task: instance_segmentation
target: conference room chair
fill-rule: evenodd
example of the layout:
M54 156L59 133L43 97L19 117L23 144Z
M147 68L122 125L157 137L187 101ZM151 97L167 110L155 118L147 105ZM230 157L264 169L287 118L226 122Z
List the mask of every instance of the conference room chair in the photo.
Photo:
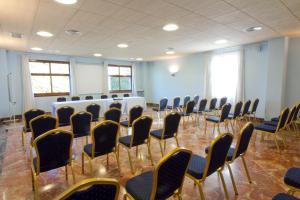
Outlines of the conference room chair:
M181 115L177 112L171 112L165 117L164 122L164 127L165 128L161 129L154 130L150 132L150 136L155 139L158 140L162 156L163 156L166 149L166 140L172 138L174 138L178 148L179 146L179 144L177 136L178 134L178 128L180 123ZM164 144L164 148L162 148L162 143Z
M178 111L178 110L180 107L180 97L176 97L174 98L173 99L173 105L171 106L167 106L167 109L174 111Z
M279 193L273 197L272 200L300 200L299 198L295 197L292 195L284 193Z
M160 120L161 116L161 112L162 112L166 111L168 103L168 99L165 97L161 99L158 106L157 107L153 107L152 110L156 112L158 117L158 120Z
M201 184L203 184L208 176L216 172L218 173L222 183L224 190L226 199L229 199L229 197L224 179L222 172L225 165L228 152L233 139L233 135L229 133L222 133L214 139L211 143L206 157L205 158L199 155L193 154L190 162L188 168L186 175L193 180L195 185L198 185L198 189L200 194L201 199L203 200L205 199Z
M280 134L281 132L284 128L288 118L289 112L289 108L286 108L281 112L277 126L268 125L264 123L260 124L255 126L255 130L256 130L262 133L262 142L264 139L264 135L267 134L273 135L276 146L278 151L280 151L280 148L278 142L277 136L281 135L282 137L284 146L286 146L285 136L284 134Z
M22 137L22 144L24 148L25 152L26 151L25 144L26 133L27 133L31 132L30 123L30 121L34 118L38 116L46 114L45 113L45 111L38 109L32 109L30 110L29 110L25 112L24 112L23 116L24 126L23 126L21 135Z
M122 127L126 128L126 132L128 128L132 126L133 121L142 116L143 112L143 107L139 106L135 106L131 108L129 112L129 119L127 120L121 121L120 124Z
M97 104L93 103L91 104L86 107L86 111L90 113L91 113L92 117L92 122L96 122L95 123L99 121L99 117L101 106Z
M253 103L251 109L247 114L247 115L250 121L252 116L254 122L255 120L256 122L256 113L259 102L259 100L260 99L256 98Z
M104 120L109 120L113 121L117 123L120 123L121 115L121 110L117 108L112 108L108 110L104 113Z
M95 127L93 129L91 135L92 143L90 144L86 144L83 149L82 154L82 172L84 175L84 160L85 156L88 159L90 167L90 172L92 175L93 169L92 160L95 158L103 155L107 155L107 168L109 165L109 153L114 153L117 161L118 168L120 169L119 159L118 154L117 147L119 128L119 124L113 121L108 120L102 122Z
M120 110L122 110L122 104L119 102L114 102L110 104L109 107L110 108L116 108Z
M93 96L87 96L86 95L85 100L93 100Z
M49 131L57 128L58 127L58 123L57 119L49 115L43 114L45 115L41 115L37 117L36 117L30 121L30 127L32 131L32 141L36 138L44 133L45 133Z
M123 97L130 97L130 95L128 94L123 94Z
M72 186L64 192L55 198L55 200L118 200L119 193L120 189L120 185L118 181L114 179L106 178L90 178L81 181Z
M234 108L234 112L229 114L228 117L233 133L235 133L235 125L238 125L239 129L241 127L241 123L240 125L239 120L237 120L240 116L243 104L240 100L239 102L236 103Z
M208 110L205 110L205 112L214 112L212 111L216 110L217 98L212 98L210 101Z
M187 123L191 117L192 121L193 120L193 116L192 116L195 105L195 102L193 101L189 101L186 105L186 106L183 111L184 112L179 112L179 114L182 118L183 127L185 127L185 124L186 122L185 118L187 118Z
M56 112L57 114L58 122L60 127L63 126L69 126L70 124L70 118L74 113L74 108L69 106L63 106L65 107L58 108Z
M57 100L57 102L66 102L66 98L64 97L58 97Z
M65 167L66 177L67 182L68 180L68 170L67 166L70 166L72 173L73 181L75 184L75 175L73 170L72 157L72 150L73 134L70 132L62 130L54 129L43 134L37 137L33 142L33 147L36 153L36 157L31 156L30 161L31 159L32 183L34 194L36 197L38 194L38 183L37 179L41 173L49 171L58 168Z
M112 94L111 97L114 98L118 98L118 95L116 94Z
M223 123L224 123L225 128L229 131L228 122L229 121L228 116L230 112L231 108L231 104L229 103L228 103L224 105L221 111L221 112L220 116L210 116L206 117L205 122L205 133L206 135L207 125L208 122L213 123L213 133L214 135L215 128L216 124L218 129L219 134L221 133L220 128L220 124Z
M106 95L102 95L101 94L100 99L107 99L109 97Z
M238 118L240 121L241 123L244 119L244 121L248 121L248 118L247 113L248 113L250 108L251 102L249 99L248 101L247 101L244 103L240 117Z
M145 144L147 145L149 157L152 165L153 165L153 161L150 149L150 139L149 135L153 119L147 116L142 116L132 122L132 135L124 136L119 138L118 151L118 155L121 155L119 154L120 148L120 146L123 146L127 151L129 159L130 166L132 174L134 174L134 170L131 157L130 150L134 147L136 147L136 157L138 157L138 146L141 145Z
M199 101L200 97L199 95L195 95L193 101L195 102L195 106L197 106Z
M183 148L177 148L172 151L162 158L152 171L145 172L128 180L125 186L126 192L124 196L124 200L128 199L133 200L158 200L167 199L173 196L182 199L182 189L184 180L188 165L190 161L192 153L191 151Z
M91 129L91 125L92 115L88 112L82 111L77 113L76 113L71 116L71 130L74 135L74 138L86 137L86 145L88 142L88 136L90 135Z
M299 120L299 116L300 106L300 102L297 106L296 111L293 118L292 123L292 125L296 133L298 132L298 125L300 121Z
M223 106L227 103L227 97L222 97L220 100L219 106L218 109L221 110Z
M199 105L198 109L194 109L193 112L195 115L196 113L196 119L198 119L200 125L200 119L201 113L202 115L205 110L207 103L207 99L201 99Z
M284 183L288 188L289 189L288 192L289 194L293 195L297 192L300 192L300 168L298 167L292 167L288 169L284 176Z
M185 109L187 104L190 100L191 99L189 95L185 96L183 101L183 105L180 105L180 107L182 110L182 112L184 108Z
M80 99L80 97L78 96L73 96L72 98L71 96L71 101L79 101Z

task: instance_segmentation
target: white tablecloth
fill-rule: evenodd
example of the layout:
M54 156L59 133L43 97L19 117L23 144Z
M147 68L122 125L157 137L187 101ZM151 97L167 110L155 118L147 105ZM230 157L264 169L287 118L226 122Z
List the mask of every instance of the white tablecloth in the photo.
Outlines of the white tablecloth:
M114 102L120 102L122 105L122 113L127 114L128 114L130 109L133 107L138 105L143 107L145 111L146 109L146 102L144 97L123 97L123 98L119 100L115 100L111 98L107 99L101 99L85 100L75 101L57 102L53 102L52 105L52 115L56 117L56 110L61 107L68 106L75 108L75 112L84 111L85 111L87 106L93 103L97 104L101 106L100 113L101 118L105 112L109 109L109 105Z

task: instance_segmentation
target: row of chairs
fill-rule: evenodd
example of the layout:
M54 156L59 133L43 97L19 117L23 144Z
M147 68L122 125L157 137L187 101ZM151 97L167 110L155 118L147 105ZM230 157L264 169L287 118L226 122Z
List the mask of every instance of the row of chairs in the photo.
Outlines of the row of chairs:
M57 102L66 102L67 100L67 98L65 97L58 97L57 100ZM71 99L71 101L79 101L81 98L78 96L72 96ZM90 96L85 96L85 100L90 100L94 99L94 97L89 95ZM100 98L103 99L107 99L108 97L108 95L101 95ZM111 98L118 98L118 95L117 94L113 94L112 93ZM123 97L130 97L130 95L128 94L123 94Z

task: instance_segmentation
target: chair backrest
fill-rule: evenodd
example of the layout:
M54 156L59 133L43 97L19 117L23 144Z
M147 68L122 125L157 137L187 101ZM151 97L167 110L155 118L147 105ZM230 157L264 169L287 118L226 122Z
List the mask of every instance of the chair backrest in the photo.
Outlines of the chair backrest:
M117 180L113 179L103 178L90 178L82 181L74 185L54 199L57 200L117 200L119 195L120 185Z
M172 112L166 116L164 120L164 127L163 134L163 138L167 137L168 138L175 136L173 135L178 133L178 128L180 123L181 115L179 113L175 112Z
M256 98L253 103L251 111L251 114L257 113L256 112L258 106L259 100L260 99Z
M201 112L205 110L207 103L207 99L201 99L199 105L198 111Z
M83 111L76 113L71 116L71 128L75 138L89 135L90 134L91 126L92 115L88 112Z
M238 101L240 102L237 102L235 106L233 115L233 119L235 119L239 116L240 116L243 104L242 101Z
M111 97L113 98L117 98L119 96L116 94L112 94Z
M295 104L292 108L290 113L289 114L286 124L289 125L290 125L295 114L297 107Z
M78 96L73 96L72 98L71 96L71 101L79 101L80 99L80 97Z
M49 131L57 128L58 126L58 124L57 119L49 115L41 115L34 118L30 121L30 126L32 133L32 138L33 140L39 136Z
M210 101L209 110L215 110L216 109L217 99L218 98L212 98Z
M104 121L100 123L100 124L93 128L92 133L92 157L94 157L96 151L97 152L102 152L103 154L112 152L115 147L116 149L118 136L119 128L119 124L113 121L107 120L109 121Z
M293 121L299 120L298 119L300 107L300 103L299 103L296 108L295 115L294 113Z
M198 104L200 97L199 95L195 95L193 101L194 99L195 105L195 106L198 105Z
M221 112L220 118L220 122L224 122L225 119L227 119L231 109L231 105L232 104L228 103L224 105L223 106Z
M70 125L70 120L71 114L72 116L74 112L74 108L73 108L69 106L63 106L65 107L58 108L57 111L57 119L58 117L59 126L66 126Z
M129 112L129 125L132 125L133 121L142 116L143 112L143 107L139 106L134 106L136 107L132 107Z
M222 97L220 100L219 108L220 110L223 106L224 105L227 103L227 97Z
M173 107L172 105L173 109L178 108L179 108L180 104L180 97L175 97L173 100Z
M250 105L251 105L251 101L249 100L245 102L242 110L241 116L245 116L249 111Z
M23 114L24 116L25 128L28 129L30 129L30 121L34 118L38 116L46 114L45 113L45 111L38 109L32 109L27 111Z
M162 111L163 111L167 108L168 100L167 98L162 98L160 101L159 106L159 110Z
M133 121L132 128L132 134L131 139L130 146L136 146L134 145L144 144L146 139L148 139L153 119L147 116L142 116Z
M110 109L104 113L104 118L105 120L109 120L119 123L121 118L121 110L116 108L112 108Z
M192 99L192 101L189 101L186 106L185 109L185 113L188 114L192 113L194 109L195 105L195 103Z
M123 94L123 97L130 97L130 95L128 94Z
M109 108L116 108L121 110L122 106L123 105L119 102L114 102L110 104Z
M93 96L86 96L85 99L88 100L92 100L93 98Z
M182 189L184 179L186 171L187 171L188 165L192 156L192 151L182 148L177 148L163 157L155 168L153 174L153 179L151 195L150 199L166 199L170 197L177 191L181 191Z
M47 132L43 134L36 138L33 142L33 146L35 150L37 157L37 171L36 169L37 174L64 166L70 163L72 159L72 150L73 134L67 131L55 129Z
M109 97L106 95L101 95L101 97L99 98L103 99L107 99Z
M183 106L185 108L187 104L190 100L190 96L188 95L184 97L184 101Z
M66 102L66 98L64 97L58 97L57 100L57 102Z
M250 140L254 130L254 125L250 122L248 122L241 130L240 134L239 135L233 156L232 160L233 160L241 155L245 154L247 150L248 146L250 142Z
M233 135L229 133L222 133L216 138L212 141L207 155L206 158L206 164L204 172L202 179L204 179L208 176L217 171L218 169L223 168L224 165L226 160L228 151L231 145L233 139Z
M92 104L91 104L86 107L86 111L92 114L92 121L98 121L99 119L99 115L101 107L100 105L94 103Z
M276 130L276 132L280 131L281 129L285 127L288 117L289 113L289 110L290 112L289 108L285 108L281 113L279 119Z

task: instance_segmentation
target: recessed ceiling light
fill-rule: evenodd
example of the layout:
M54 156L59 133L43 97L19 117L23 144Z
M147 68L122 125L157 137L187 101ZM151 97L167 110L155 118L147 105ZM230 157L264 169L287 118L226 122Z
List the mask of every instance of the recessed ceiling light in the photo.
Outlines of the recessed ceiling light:
M39 47L32 47L31 50L38 51L42 51L43 49Z
M96 57L101 57L103 55L99 53L97 53L92 54Z
M119 48L127 48L128 46L128 44L122 43L121 43L117 45Z
M220 40L215 41L215 44L224 44L228 42L228 41L224 39L220 39Z
M69 5L77 3L77 0L54 0L57 2L63 4Z
M137 61L142 61L144 59L142 58L136 58Z
M262 30L262 27L258 26L254 27L250 27L245 30L246 32L250 32Z
M36 34L43 37L51 37L54 35L52 33L45 31L38 31Z
M165 24L167 25L163 26L163 30L168 31L174 31L178 29L179 28L178 25L174 24Z
M165 53L169 55L175 54L175 52L173 48L167 48Z
M70 30L65 30L65 33L69 35L73 35L71 36L76 35L81 35L81 32L78 30L72 29L68 29Z

